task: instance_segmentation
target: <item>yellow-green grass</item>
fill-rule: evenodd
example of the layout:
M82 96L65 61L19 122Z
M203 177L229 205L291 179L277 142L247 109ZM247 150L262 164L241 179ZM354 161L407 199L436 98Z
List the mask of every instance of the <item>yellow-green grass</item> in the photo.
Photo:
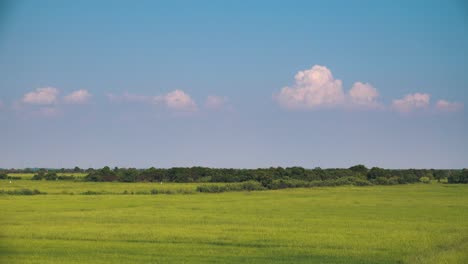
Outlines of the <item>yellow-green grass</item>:
M95 192L103 194L122 194L126 191L127 194L148 194L154 189L162 191L172 191L175 193L191 193L196 191L196 187L203 183L177 183L141 182L135 183L113 182L87 182L77 181L79 182L61 180L55 181L49 181L43 180L39 181L25 180L11 180L0 180L0 190L4 190L35 189L48 194L79 194L87 192Z
M22 179L30 179L36 174L34 173L8 173L8 176L16 177L20 177ZM58 176L73 176L77 178L82 178L86 176L88 174L86 173L57 173Z
M273 191L235 192L217 194L165 195L47 195L24 196L0 195L0 263L468 263L468 185L430 184L412 184L414 185L296 189L289 189ZM103 188L117 188L118 184L95 183ZM30 184L29 188L38 188L34 181L24 181ZM127 189L140 184L120 184ZM83 183L67 182L72 186L79 186Z

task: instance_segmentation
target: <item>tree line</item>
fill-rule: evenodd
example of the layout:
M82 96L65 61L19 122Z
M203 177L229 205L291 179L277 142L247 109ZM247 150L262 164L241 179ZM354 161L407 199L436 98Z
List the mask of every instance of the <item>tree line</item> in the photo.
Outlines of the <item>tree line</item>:
M308 169L301 167L276 167L252 169L219 168L197 167L150 168L146 169L126 168L111 168L107 166L99 169L91 169L84 170L78 167L71 169L38 169L32 179L37 180L78 180L72 175L57 175L65 171L72 173L80 172L88 174L82 180L86 181L101 182L178 182L182 183L193 182L207 183L211 182L224 183L235 183L253 181L260 183L263 187L272 188L299 186L341 185L345 184L362 185L388 185L412 183L423 181L447 179L448 183L468 183L468 169L458 170L414 169L386 169L375 167L369 169L363 165L357 165L349 168L322 169L318 167L313 169ZM0 178L13 177L7 175L8 170L0 171Z

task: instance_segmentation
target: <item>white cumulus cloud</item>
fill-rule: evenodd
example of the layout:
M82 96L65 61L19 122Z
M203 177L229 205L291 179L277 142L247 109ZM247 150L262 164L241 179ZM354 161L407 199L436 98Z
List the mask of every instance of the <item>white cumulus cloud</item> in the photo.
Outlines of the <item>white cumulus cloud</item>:
M39 88L34 91L35 92L30 92L24 95L22 99L22 102L27 104L31 104L48 105L53 104L57 102L57 98L59 91L58 89L51 87L46 87L44 88Z
M87 103L91 96L91 94L86 90L82 90L84 89L75 91L68 95L64 97L64 101L67 103L74 104L80 104Z
M379 95L377 89L372 86L372 85L368 83L356 82L350 90L348 94L349 101L350 107L367 108L379 108L383 106L377 101Z
M342 81L334 79L332 73L326 66L314 65L311 69L300 71L295 75L295 84L291 87L283 87L279 93L275 95L275 98L282 107L290 109L313 109L323 107L329 107L343 104L345 99L345 95L342 88Z
M450 102L446 100L438 100L436 104L436 108L441 111L454 112L462 110L464 106L462 103L458 102Z
M424 93L415 93L413 94L409 94L400 99L393 100L392 105L393 108L399 112L406 113L410 112L414 110L426 108L429 106L430 102L430 94Z
M225 97L211 95L209 96L208 96L205 102L205 106L207 109L216 110L222 109L226 105L227 101L227 98Z
M193 112L197 111L197 106L194 100L186 93L181 90L175 90L171 92L170 92L165 95L153 97L155 98L153 99L156 104L163 104L169 109L177 111L189 112Z

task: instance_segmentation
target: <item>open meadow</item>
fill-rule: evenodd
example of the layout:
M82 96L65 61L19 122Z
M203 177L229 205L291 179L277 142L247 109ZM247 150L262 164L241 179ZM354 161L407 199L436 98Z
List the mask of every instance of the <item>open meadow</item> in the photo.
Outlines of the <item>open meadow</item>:
M54 182L21 180L10 183L3 179L0 189L36 188L48 194L31 196L13 195L0 195L0 204L2 211L0 218L0 263L263 263L468 263L468 185L431 184L355 187L350 186L288 189L279 190L209 194L190 192L183 194L136 195L160 186L156 183L93 183L60 181ZM164 188L185 188L194 190L195 184L163 184ZM82 192L94 190L108 192L103 195L78 195ZM135 194L121 195L126 190Z

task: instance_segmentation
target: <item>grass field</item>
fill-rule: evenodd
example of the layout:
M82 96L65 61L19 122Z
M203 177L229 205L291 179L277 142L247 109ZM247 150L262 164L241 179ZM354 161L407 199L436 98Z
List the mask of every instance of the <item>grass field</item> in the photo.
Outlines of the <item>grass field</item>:
M138 182L136 183L110 182L85 182L77 181L79 182L67 181L48 181L14 180L10 182L9 180L0 180L0 190L13 190L26 188L31 189L37 189L48 194L78 194L89 191L108 194L123 194L123 192L139 194L140 193L149 193L152 189L185 193L195 192L197 186L202 183L166 183L161 184L157 182L153 183Z
M8 173L8 176L17 177L19 177L23 179L30 179L36 174L34 173ZM77 178L83 178L88 174L86 173L77 173L73 172L75 173L57 173L58 176L69 176L71 175Z
M50 192L46 195L24 196L0 195L0 204L2 211L0 218L0 263L468 263L468 185L420 184L392 186L315 188L309 189L289 189L273 191L235 192L216 194L162 195L71 195L58 194L65 188L72 190L87 190L95 187L115 194L123 190L145 190L152 187L147 184L15 181L22 186L5 187L7 181L2 181L0 189L24 187ZM191 184L168 184L166 188L194 188Z

